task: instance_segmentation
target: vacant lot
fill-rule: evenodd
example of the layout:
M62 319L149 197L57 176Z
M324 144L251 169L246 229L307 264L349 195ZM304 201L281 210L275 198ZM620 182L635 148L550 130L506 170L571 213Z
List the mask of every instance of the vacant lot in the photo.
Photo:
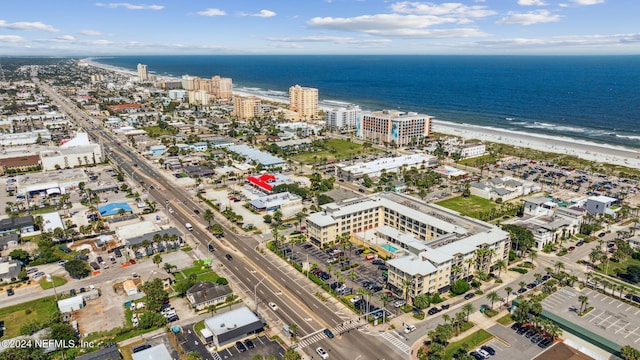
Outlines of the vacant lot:
M26 324L34 322L47 323L53 314L58 311L55 297L51 296L0 309L0 320L3 320L6 328L4 338L8 339L20 335L20 328Z
M339 139L331 139L324 142L324 150L299 154L291 157L293 160L307 164L314 164L320 162L336 161L358 155L365 154L372 154L380 151L371 147L365 148L361 144Z
M465 216L477 217L476 214L483 212L488 212L497 206L493 201L475 196L474 195L465 198L461 196L437 202L436 204L458 212L462 215Z
M194 266L190 268L184 269L179 272L174 273L175 280L181 280L189 278L190 274L195 274L197 277L196 281L210 281L215 282L219 277L209 266L209 264L205 264L205 260L198 260L194 262Z

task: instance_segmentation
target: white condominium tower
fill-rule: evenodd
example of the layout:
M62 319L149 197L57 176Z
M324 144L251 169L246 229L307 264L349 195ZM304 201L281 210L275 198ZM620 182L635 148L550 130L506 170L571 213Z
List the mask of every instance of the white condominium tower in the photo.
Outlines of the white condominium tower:
M138 64L137 66L138 76L140 81L148 81L149 79L148 73L148 69L147 65L143 64Z
M217 75L212 77L212 93L215 98L220 99L232 99L232 78L224 78Z
M303 87L296 85L289 88L290 110L297 112L301 118L312 119L316 117L318 112L318 89L314 88Z
M355 129L357 124L360 120L362 116L362 111L359 106L355 105L350 106L345 108L337 108L326 111L325 117L326 125L328 129L344 130Z
M361 120L357 125L356 132L358 137L377 144L388 144L394 146L406 146L411 143L421 140L426 137L430 136L430 127L432 118L428 115L420 114L413 112L402 112L394 110L384 110L363 114Z

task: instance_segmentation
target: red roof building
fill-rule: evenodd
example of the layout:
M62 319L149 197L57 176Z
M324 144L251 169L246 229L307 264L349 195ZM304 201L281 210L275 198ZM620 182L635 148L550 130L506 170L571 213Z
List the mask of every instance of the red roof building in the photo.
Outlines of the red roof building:
M270 193L273 187L270 183L276 182L276 175L266 174L267 173L257 176L251 176L246 179L249 183L268 193Z

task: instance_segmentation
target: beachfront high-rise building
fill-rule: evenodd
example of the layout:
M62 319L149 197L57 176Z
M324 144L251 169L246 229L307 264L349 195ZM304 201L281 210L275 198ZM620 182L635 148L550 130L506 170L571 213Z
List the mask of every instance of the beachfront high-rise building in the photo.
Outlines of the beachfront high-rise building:
M315 88L303 87L296 85L289 88L290 110L297 112L301 118L308 119L312 119L316 117L318 112L318 89Z
M245 120L254 118L262 115L262 108L261 99L254 96L249 97L233 96L234 106L234 113L237 118L241 120Z
M138 64L137 66L138 76L140 81L148 81L149 79L148 73L148 69L147 65L143 64Z
M394 110L384 110L382 111L372 112L363 114L361 121L357 123L356 130L357 136L365 140L378 144L387 144L397 146L406 146L412 142L419 141L424 138L430 136L431 120L433 118L428 115L420 114L413 112L402 112Z
M217 75L212 77L212 93L215 98L220 99L232 99L232 78L224 78Z
M206 91L202 90L192 90L188 92L189 104L203 105L205 106L209 105L210 101L210 96Z
M326 111L325 116L326 125L328 129L343 130L351 130L355 129L357 124L360 120L362 116L362 111L359 106L355 105L351 105L345 108L339 108L328 110Z
M196 90L196 84L195 84L198 78L196 77L191 76L187 75L183 75L181 78L182 84L182 88L186 90Z

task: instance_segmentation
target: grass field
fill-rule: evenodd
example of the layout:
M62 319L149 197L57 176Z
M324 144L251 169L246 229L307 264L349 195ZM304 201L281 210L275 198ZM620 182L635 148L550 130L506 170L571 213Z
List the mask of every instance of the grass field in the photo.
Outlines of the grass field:
M210 267L206 266L202 260L194 261L194 266L190 268L185 269L180 272L174 273L174 276L178 281L186 279L192 274L197 274L197 281L210 281L215 282L219 277Z
M54 313L58 311L56 302L54 297L51 296L4 308L0 308L0 320L3 320L5 324L5 333L3 339L9 339L20 335L20 328L24 325L31 322L36 321L43 323L47 322Z
M512 320L510 313L498 319L497 322L503 325L507 326L513 323L515 321L513 320Z
M325 142L325 150L299 154L292 156L291 159L305 164L314 164L320 161L337 161L349 157L366 153L375 153L381 151L374 148L368 148L366 151L361 144L356 143L340 139L330 139Z
M482 212L488 212L493 208L497 207L497 204L490 200L472 195L466 198L461 196L437 202L436 204L444 207L458 212L464 216L471 216L475 213Z
M454 354L461 348L464 343L467 343L469 350L479 346L487 341L493 337L493 335L483 329L480 329L471 334L464 338L456 342L450 343L447 347L444 355L444 359L452 359Z
M56 288L57 287L66 284L67 280L61 277L53 276L52 279L53 279L53 283L48 281L47 280L46 278L39 281L39 283L42 289L48 289L52 288L55 283Z

